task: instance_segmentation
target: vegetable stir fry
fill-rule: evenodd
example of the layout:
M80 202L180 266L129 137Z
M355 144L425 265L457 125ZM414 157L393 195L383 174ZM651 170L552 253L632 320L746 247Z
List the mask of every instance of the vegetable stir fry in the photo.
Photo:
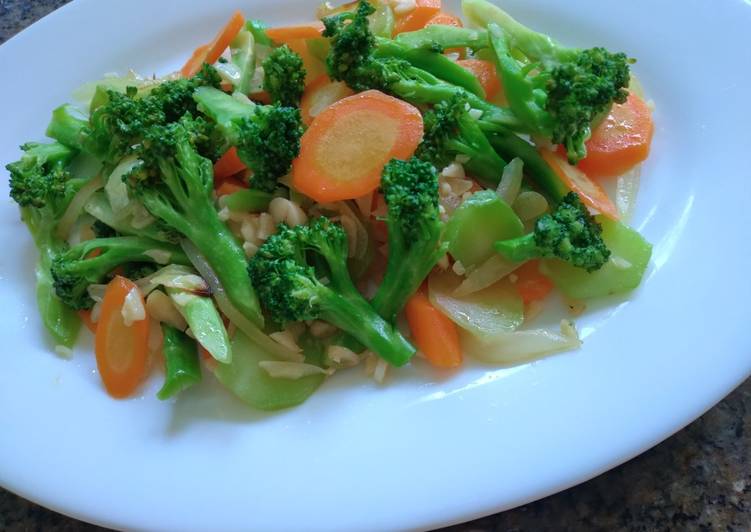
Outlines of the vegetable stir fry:
M571 317L584 311L587 300L629 292L639 286L650 261L651 245L625 223L633 209L640 165L648 156L653 130L651 110L632 74L633 58L601 47L573 49L527 27L487 0L462 0L463 19L442 10L440 0L361 0L338 7L323 4L313 22L273 28L235 12L211 42L198 46L179 71L157 79L130 74L89 83L75 92L74 101L54 109L46 134L50 141L23 143L20 159L7 165L11 194L38 248L37 299L42 321L59 354L70 354L82 323L94 333L97 366L106 392L119 399L135 395L158 360L164 368L160 399L172 398L211 375L252 408L273 410L301 404L332 374L359 365L378 381L410 364L455 371L470 356L488 363L514 364L581 345ZM570 308L553 330L534 323L556 295Z

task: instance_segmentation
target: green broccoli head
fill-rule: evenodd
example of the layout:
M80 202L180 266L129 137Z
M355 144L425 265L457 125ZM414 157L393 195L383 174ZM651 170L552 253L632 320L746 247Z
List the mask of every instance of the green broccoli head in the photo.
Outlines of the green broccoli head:
M406 161L392 159L384 168L381 182L381 186L388 209L388 218L389 227L398 228L399 233L403 235L404 241L413 244L425 238L426 233L433 233L436 226L440 226L439 215L438 180L435 168L429 163L414 157Z
M304 90L306 73L303 63L302 58L285 44L281 47L275 48L263 62L264 75L263 88L269 95L273 103L277 103L283 106L298 107Z
M627 89L630 80L629 61L624 53L612 53L603 48L582 49L573 59L557 66L551 71L547 84L547 97L546 108L552 118L552 128L551 141L565 145L569 160L575 162L586 156L585 142L590 137L592 124L600 117L607 113L613 103L624 103L628 95Z
M373 306L382 317L392 320L403 307L408 299L419 287L434 266L446 252L446 244L440 243L443 224L440 217L437 173L432 165L414 157L407 161L392 160L385 167L382 175L381 186L388 209L387 218L389 254L384 278L372 301Z
M488 186L497 186L505 162L494 149L476 121L469 115L470 105L465 95L457 94L446 100L424 114L424 136L416 155L422 159L430 162L438 168L443 168L460 156L464 158L464 166L471 175Z
M496 242L495 249L511 261L524 261L536 258L556 257L573 265L591 272L600 269L608 260L611 254L602 238L602 228L593 218L576 193L570 191L561 201L553 212L542 216L537 220L533 233L514 239Z
M302 122L298 108L284 107L277 104L267 106L254 104L245 98L239 99L216 89L203 87L196 90L193 96L198 105L199 110L213 120L224 139L226 145L236 146L239 158L252 170L251 186L271 193L276 188L278 179L290 171L292 161L299 152L302 133Z
M64 106L53 113L53 119L48 129L48 134L64 143L80 148L102 159L107 163L114 164L140 144L146 131L155 126L163 126L176 121L186 114L196 114L196 104L192 96L198 86L218 86L219 78L213 67L205 64L203 70L197 75L189 79L176 79L162 82L148 92L139 92L136 87L128 87L124 93L113 90L99 90L88 122L76 117ZM216 156L216 146L205 152L209 156Z
M297 321L317 319L320 314L319 293L328 289L316 278L314 268L305 262L305 246L299 230L294 229L282 224L278 228L277 232L269 238L250 261L248 268L251 281L257 291L260 300L273 320L283 323Z
M275 234L268 238L249 262L248 273L263 306L273 319L282 323L314 319L320 319L333 324L351 335L364 345L393 364L402 365L408 361L414 353L414 349L391 325L384 321L362 297L354 286L347 271L347 238L342 226L325 218L318 218L305 225L300 225L293 228L281 224Z
M74 309L87 309L92 307L94 303L88 292L88 287L93 284L101 284L107 281L115 268L126 265L132 268L145 263L170 263L186 265L190 264L183 251L176 246L144 238L134 237L111 237L85 241L56 256L53 260L51 270L54 287L58 296L65 304Z
M71 178L67 167L77 151L57 142L46 144L29 142L20 147L25 152L19 161L5 165L10 174L10 197L22 207L42 208L50 202L65 195L66 187Z
M252 171L250 182L251 187L268 192L273 192L277 185L278 179L289 172L293 159L299 154L302 131L302 122L299 109L291 107L283 107L278 104L268 106L259 106L251 117L243 119L238 125L238 140L237 144L238 156Z
M554 42L550 38L525 27L508 17L502 28L495 24L489 24L488 29L498 68L511 109L533 134L541 135L566 148L569 161L574 164L586 156L586 142L590 136L592 126L608 112L613 103L625 102L630 77L629 66L631 62L625 54L609 52L603 48L582 49L568 48Z
M376 44L375 38L369 27L368 16L376 11L366 0L360 0L355 11L342 13L323 18L324 29L323 36L331 39L331 49L327 59L327 67L330 77L335 80L344 81L352 88L357 91L370 89L374 87L362 83L357 79L362 77L361 69L366 68L372 60L372 54Z

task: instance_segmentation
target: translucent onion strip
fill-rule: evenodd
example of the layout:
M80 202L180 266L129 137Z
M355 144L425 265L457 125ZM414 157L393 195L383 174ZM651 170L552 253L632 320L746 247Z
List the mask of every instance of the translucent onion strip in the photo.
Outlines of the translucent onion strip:
M76 221L82 213L86 204L93 194L104 186L103 181L99 175L93 178L80 189L71 201L59 222L56 231L59 238L67 240Z
M560 332L541 329L517 331L485 337L478 337L465 331L461 331L461 340L464 351L467 355L485 362L502 365L512 365L526 362L559 352L577 349L581 344L578 334L572 323L567 320L562 320L560 326Z
M520 190L523 174L523 162L520 158L515 158L504 167L502 176L496 191L499 197L509 205L513 204Z

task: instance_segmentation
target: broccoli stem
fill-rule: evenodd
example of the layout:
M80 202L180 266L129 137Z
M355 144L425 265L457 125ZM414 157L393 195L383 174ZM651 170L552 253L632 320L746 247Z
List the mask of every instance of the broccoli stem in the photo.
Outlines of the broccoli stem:
M442 54L433 51L406 47L390 39L376 38L377 45L374 51L374 57L379 58L391 57L404 60L442 80L463 88L480 98L485 98L484 90L478 80L473 74Z
M188 220L159 202L152 202L146 199L145 204L151 212L179 230L202 254L216 274L230 301L240 313L257 325L262 326L263 320L257 298L247 274L247 260L244 252L231 232L219 218L213 207L209 204L195 208Z
M321 318L345 331L394 366L402 366L408 362L415 353L414 347L385 320L361 297L355 298L346 297L332 290L326 290L321 300L322 306Z
M47 136L58 141L67 146L83 150L83 132L88 126L87 120L83 117L69 104L65 104L56 108L52 114L52 119L46 131Z
M383 280L372 300L371 304L378 314L389 320L393 320L397 313L402 310L407 301L415 292L426 278L436 263L446 251L445 246L435 246L435 240L431 239L421 242L404 242L403 238L398 237L399 228L387 221L389 234L394 236L389 239L390 248L395 248L391 252L398 252L402 250L403 256L402 260L388 260ZM440 225L436 228L440 231Z
M494 245L495 250L500 253L509 260L515 262L522 262L540 257L542 254L537 245L535 240L534 233L530 233L517 238L496 242Z

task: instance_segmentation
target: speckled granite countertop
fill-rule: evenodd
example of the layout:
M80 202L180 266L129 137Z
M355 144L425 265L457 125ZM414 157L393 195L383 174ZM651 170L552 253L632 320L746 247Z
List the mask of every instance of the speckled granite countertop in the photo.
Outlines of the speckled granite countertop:
M745 531L751 528L751 390L751 379L722 402L690 426L653 449L620 467L579 486L528 505L507 512L449 528L451 532L570 530L708 530ZM0 531L91 531L103 529L74 520L35 505L0 488ZM0 0L0 43L63 4L68 0Z

